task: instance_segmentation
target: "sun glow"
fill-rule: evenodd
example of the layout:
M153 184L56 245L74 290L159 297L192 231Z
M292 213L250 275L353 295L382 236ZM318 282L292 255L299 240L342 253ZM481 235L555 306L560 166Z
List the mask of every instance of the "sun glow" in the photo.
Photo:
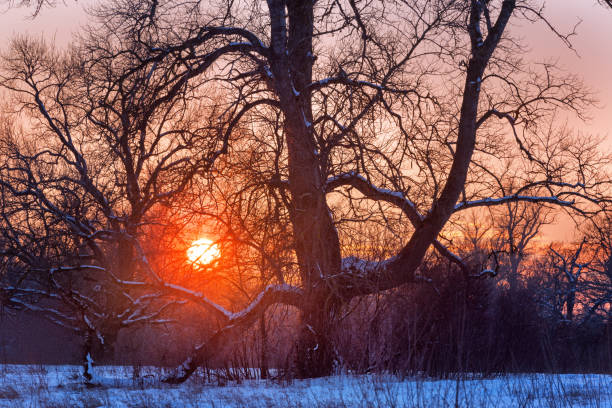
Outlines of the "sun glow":
M187 251L187 257L189 261L195 265L201 266L206 265L210 263L216 259L220 257L220 251L218 245L212 241L206 238L202 238L193 242Z

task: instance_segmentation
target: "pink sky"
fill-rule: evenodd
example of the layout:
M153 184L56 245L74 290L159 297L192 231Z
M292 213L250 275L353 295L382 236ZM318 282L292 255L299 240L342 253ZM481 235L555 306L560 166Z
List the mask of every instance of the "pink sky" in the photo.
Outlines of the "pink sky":
M516 33L520 33L526 43L532 50L532 59L537 60L558 60L560 65L582 76L589 87L595 91L600 102L600 108L591 112L592 119L588 124L575 124L588 132L607 136L612 133L612 69L612 10L608 10L596 4L595 0L548 0L545 12L553 23L562 31L569 31L577 22L582 21L578 28L578 35L572 39L577 53L568 49L541 24L522 24L511 29ZM38 17L31 19L31 9L7 9L6 4L0 10L0 47L4 48L9 38L15 34L26 33L48 37L55 37L58 43L64 44L70 41L71 34L87 21L87 14L82 10L84 6L94 4L93 0L81 0L77 2L66 0L67 5L59 1L56 7L43 9Z
M548 0L545 13L553 24L562 32L570 32L576 23L581 22L577 29L577 34L572 40L576 52L568 49L542 24L533 24L522 22L512 27L513 34L522 36L525 44L531 49L530 57L535 61L558 61L559 65L582 76L587 86L596 92L596 97L599 101L599 108L590 112L591 120L587 123L576 121L571 123L582 132L596 134L606 138L605 148L612 149L612 11L597 5L595 0ZM71 0L66 0L67 4L60 4L54 8L43 9L38 17L31 19L31 9L8 9L5 5L0 16L0 48L4 49L11 36L22 33L33 35L40 35L46 38L55 37L57 43L61 45L69 42L73 32L87 22L87 14L82 10L84 6L94 4L93 0L80 0L77 4ZM574 233L567 221L562 221L560 225L548 227L547 235L552 233L558 238L571 239Z
M548 0L545 12L553 23L562 31L569 31L577 22L582 21L578 28L578 35L572 38L577 53L568 49L541 24L527 24L522 22L520 26L515 26L511 29L522 36L525 42L532 50L532 59L537 60L558 60L560 65L582 76L588 86L596 92L602 108L591 111L592 120L588 123L579 125L586 131L607 136L611 134L612 124L612 41L612 10L607 10L596 4L595 0ZM38 17L31 19L32 9L7 9L6 4L0 10L0 47L4 48L9 38L15 34L24 33L54 37L59 44L64 44L70 41L71 34L87 21L87 14L82 10L84 6L94 4L93 0L81 0L77 2L66 0L67 5L59 1L56 7L43 9Z
M608 145L612 147L612 10L605 9L593 0L549 0L545 12L549 17L550 21L554 24L563 32L570 32L574 25L579 22L577 29L577 35L571 39L576 52L568 49L542 24L536 25L527 25L523 22L521 27L514 28L514 32L521 33L526 44L532 49L532 58L539 61L546 60L557 60L562 67L581 76L588 87L595 91L600 107L590 112L591 120L585 124L575 124L586 131L608 137Z
M43 9L36 18L32 18L33 8L15 8L9 9L4 2L0 1L0 45L3 49L7 41L12 36L18 34L27 33L33 35L44 35L46 38L55 36L58 43L63 44L67 43L70 39L72 33L78 29L80 25L86 23L87 16L83 9L83 5L89 5L95 3L91 0L75 2L74 0L66 0L66 5L60 0L56 7L48 8Z

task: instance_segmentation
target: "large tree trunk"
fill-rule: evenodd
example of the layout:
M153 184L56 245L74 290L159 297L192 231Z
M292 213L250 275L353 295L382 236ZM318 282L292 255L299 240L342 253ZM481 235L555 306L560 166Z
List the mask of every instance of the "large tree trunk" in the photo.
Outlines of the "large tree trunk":
M271 67L274 77L274 90L279 98L285 118L284 128L288 149L289 187L291 194L291 220L294 233L294 244L302 281L306 294L306 303L301 318L301 326L297 345L296 372L301 377L316 377L330 374L334 364L333 346L328 334L333 325L333 306L338 300L333 300L324 282L325 278L340 271L341 257L339 239L326 201L324 179L320 166L312 125L313 118L310 94L306 87L312 82L312 69L313 1L292 1L268 0L271 22L271 38L272 48Z
M271 44L270 67L273 75L274 90L277 95L285 117L284 128L288 151L289 187L291 194L291 217L296 255L306 296L298 345L297 374L303 377L313 377L331 374L335 358L329 332L333 327L333 316L343 296L359 295L355 290L339 290L337 296L328 278L341 272L341 254L339 240L325 196L325 185L312 126L313 119L311 97L308 86L312 81L313 0L268 0L271 26ZM454 158L445 186L428 214L404 247L386 269L386 274L370 284L380 286L377 290L386 287L394 287L412 280L427 251L450 217L464 187L476 140L480 86L484 72L515 6L515 1L505 0L497 20L484 42L480 30L482 8L478 2L472 2L468 29L472 42L472 54L468 62Z
M333 373L337 357L334 339L336 323L335 317L341 302L328 291L320 291L317 295L307 298L307 304L302 313L298 337L296 344L295 369L296 376L300 378L307 378L327 376Z

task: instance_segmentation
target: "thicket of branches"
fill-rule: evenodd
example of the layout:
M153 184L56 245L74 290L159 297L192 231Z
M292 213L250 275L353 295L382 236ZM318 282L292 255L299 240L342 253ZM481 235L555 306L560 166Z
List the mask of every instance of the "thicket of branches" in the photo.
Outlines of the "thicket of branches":
M391 341L397 337L424 338L441 320L450 337L467 340L441 349L405 339L410 360L449 351L458 358L454 366L430 368L435 372L481 367L467 351L476 344L462 331L478 329L472 322L489 322L489 335L497 316L516 313L513 296L535 323L544 318L579 326L606 321L611 302L607 213L610 200L610 156L598 150L598 141L559 125L559 117L569 113L582 118L595 101L580 79L549 63L525 62L523 45L508 28L516 19L549 24L552 36L569 45L570 36L553 28L536 1L423 0L415 2L309 1L150 1L114 0L95 10L96 22L66 51L41 41L18 37L4 54L0 82L11 102L4 110L0 150L0 186L3 264L1 293L4 305L36 313L83 336L85 358L110 356L120 332L132 326L170 325L186 302L200 308L200 321L217 320L217 329L205 335L171 381L180 383L214 356L227 339L239 336L257 322L262 339L267 339L266 310L297 310L290 372L301 377L328 375L342 362L342 328L354 307L364 307L397 334L380 331L383 347L400 347ZM580 245L569 250L551 246L544 256L529 258L530 245L559 208L589 226ZM224 256L203 267L184 263L184 254L190 240L202 232L212 235ZM400 367L403 360L389 350L377 367ZM402 293L410 300L413 319L399 319ZM486 338L491 352L513 341ZM435 292L438 316L425 313ZM260 360L267 360L264 340ZM491 356L505 362L515 357Z

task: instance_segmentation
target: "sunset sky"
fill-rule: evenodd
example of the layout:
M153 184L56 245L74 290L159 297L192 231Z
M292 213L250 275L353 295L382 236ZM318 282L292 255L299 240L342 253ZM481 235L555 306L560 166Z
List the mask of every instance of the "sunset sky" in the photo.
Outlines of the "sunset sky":
M558 65L582 77L587 85L595 94L599 107L590 111L590 120L586 123L576 120L569 123L581 134L594 134L605 138L606 142L603 148L612 150L612 62L612 10L606 9L597 4L595 0L555 0L546 2L545 14L561 33L568 33L577 24L577 35L571 38L575 51L567 48L543 23L533 24L525 21L515 22L511 29L513 34L521 37L524 43L531 49L530 57L534 62L545 61L556 61ZM92 0L75 2L71 0L67 0L65 5L60 2L56 7L43 9L35 19L31 16L33 9L21 8L11 9L4 5L0 17L0 47L5 50L9 40L13 35L25 33L36 36L42 36L61 45L67 44L79 26L87 23L88 17L84 9L96 3ZM557 239L561 233L565 239L572 239L573 229L568 221L561 221L560 225L547 227L547 235L554 235Z
M612 0L0 0L0 406L9 399L11 406L215 406L265 408L292 406L332 406L360 407L457 405L495 408L612 405L612 81ZM247 397L232 391L252 385Z

